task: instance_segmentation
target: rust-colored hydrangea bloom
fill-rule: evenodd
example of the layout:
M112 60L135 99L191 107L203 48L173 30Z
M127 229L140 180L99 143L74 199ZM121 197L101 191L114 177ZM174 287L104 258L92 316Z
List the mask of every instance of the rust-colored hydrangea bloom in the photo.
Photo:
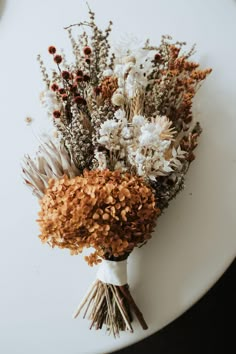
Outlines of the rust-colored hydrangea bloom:
M96 251L86 258L89 264L99 263L101 257L106 259L117 260L127 257L134 247L143 244L146 240L150 238L155 225L155 220L160 211L156 207L154 195L150 187L146 185L142 178L118 171L102 170L104 171L93 170L95 171L84 171L83 175L70 179L66 176L58 180L50 180L49 185L44 196L40 201L41 207L38 220L41 231L40 239L53 247L68 248L72 254L77 254L83 251L84 247L93 247Z

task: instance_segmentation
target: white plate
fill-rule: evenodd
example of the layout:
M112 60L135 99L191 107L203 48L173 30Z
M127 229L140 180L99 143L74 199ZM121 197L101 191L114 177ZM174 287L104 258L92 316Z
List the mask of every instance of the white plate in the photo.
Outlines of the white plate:
M138 341L155 332L179 316L195 302L214 284L236 255L235 218L236 178L236 72L235 68L236 58L235 40L236 32L236 2L232 0L223 1L217 0L194 1L190 0L164 0L126 1L90 0L91 7L96 11L99 24L104 25L111 19L115 22L113 38L117 39L125 33L131 33L141 38L150 37L154 41L159 41L161 34L169 33L179 40L186 40L190 45L196 41L198 52L196 58L206 67L213 67L213 72L201 89L196 100L195 111L204 129L197 152L197 160L192 164L186 180L186 188L171 204L159 221L157 231L147 246L135 251L129 259L129 280L133 295L142 310L149 325L149 331L143 331L135 324L135 334L126 334L115 340L101 331L89 331L87 320L72 320L71 315L96 273L96 268L90 269L81 257L70 257L67 251L52 250L46 246L42 246L37 238L38 230L35 221L38 208L37 200L24 188L20 175L20 160L25 152L32 153L37 144L31 128L25 126L24 119L27 114L44 121L45 112L40 108L38 97L41 79L35 58L39 51L47 56L47 45L54 44L59 47L65 47L68 42L62 27L86 19L86 6L83 0L49 1L8 0L0 21L0 41L1 45L0 66L1 77L0 98L1 134L0 138L1 158L1 173L0 206L1 216L0 233L1 237L0 256L1 299L0 308L0 352L7 354L58 354L99 353L110 352Z

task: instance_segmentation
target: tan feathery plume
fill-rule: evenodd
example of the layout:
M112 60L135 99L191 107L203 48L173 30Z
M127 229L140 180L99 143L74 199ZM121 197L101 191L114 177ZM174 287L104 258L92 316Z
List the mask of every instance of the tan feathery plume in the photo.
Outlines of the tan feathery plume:
M64 174L71 178L79 175L79 171L76 167L69 152L65 147L63 143L56 144L48 137L46 141L41 144L35 158L33 160L28 154L24 157L22 166L23 176L26 185L30 187L38 198L43 198L44 192L48 185L48 181L53 178L61 178Z
M138 90L134 97L131 101L130 108L129 116L129 120L132 121L132 118L136 115L141 115L143 111L144 98L144 94L143 91L139 90Z

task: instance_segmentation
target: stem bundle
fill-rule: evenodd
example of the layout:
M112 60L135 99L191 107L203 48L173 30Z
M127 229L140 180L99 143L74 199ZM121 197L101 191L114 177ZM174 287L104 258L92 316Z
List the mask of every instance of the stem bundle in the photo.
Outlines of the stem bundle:
M74 317L75 318L79 315L83 308L85 308L83 318L88 317L91 321L90 329L95 328L96 330L102 328L104 324L108 332L115 337L119 335L119 332L127 330L133 333L133 328L131 324L132 320L131 309L134 312L140 324L144 330L148 328L142 314L130 293L128 285L119 286L105 283L99 280L96 280L89 289L87 293L75 312Z

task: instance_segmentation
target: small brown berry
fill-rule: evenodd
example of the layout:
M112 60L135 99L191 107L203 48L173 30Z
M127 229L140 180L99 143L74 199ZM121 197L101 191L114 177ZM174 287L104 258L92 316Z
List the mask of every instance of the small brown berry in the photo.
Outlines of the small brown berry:
M65 101L68 99L68 96L65 92L62 96L62 100Z
M77 76L83 76L83 71L81 70L77 70L76 73Z
M85 55L91 55L92 51L90 47L88 46L86 46L86 48L85 46L83 50Z
M158 53L156 53L154 57L155 62L160 62L161 60L161 55Z
M77 96L74 98L74 102L79 105L81 104L84 105L86 104L86 100L82 97L81 96Z
M83 81L83 76L76 76L75 81L78 83Z
M74 84L70 86L70 91L75 93L76 91L77 93L77 84Z
M83 78L84 81L87 82L90 80L90 76L86 74L85 74Z
M66 92L64 88L59 88L58 92L61 94L64 94Z
M55 83L54 82L51 86L51 90L53 91L57 91L59 88L59 86Z
M55 46L49 46L48 48L48 52L51 54L55 54L56 53L56 49Z
M53 113L54 118L60 118L61 114L62 113L58 110L55 110Z
M91 63L91 59L87 57L86 59L85 57L85 61L88 65L89 64Z
M68 80L70 77L70 73L67 71L62 71L61 75L63 79Z
M54 56L54 62L58 64L60 64L62 61L62 56L57 54L57 55Z

